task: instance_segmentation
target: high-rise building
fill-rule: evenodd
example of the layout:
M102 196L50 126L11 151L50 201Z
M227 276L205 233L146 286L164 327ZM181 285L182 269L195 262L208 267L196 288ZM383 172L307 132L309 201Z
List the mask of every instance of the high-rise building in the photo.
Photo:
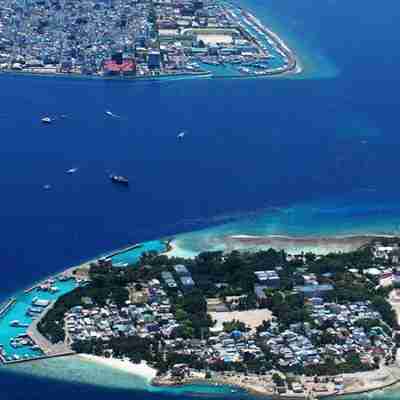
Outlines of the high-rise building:
M150 51L148 54L148 65L149 69L159 69L160 67L161 60L161 56L159 51Z

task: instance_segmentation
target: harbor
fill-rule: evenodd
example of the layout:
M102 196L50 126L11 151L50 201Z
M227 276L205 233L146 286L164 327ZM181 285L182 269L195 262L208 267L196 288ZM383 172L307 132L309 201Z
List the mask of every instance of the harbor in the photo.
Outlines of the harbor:
M138 261L143 252L155 251L159 253L165 252L167 248L164 242L158 240L146 242L142 244L138 244L125 248L116 251L107 256L106 259L111 259L113 266L118 267L123 267L134 263Z
M88 2L81 8L78 1L73 1L59 9L49 4L46 13L46 22L39 23L29 17L29 13L44 13L44 4L25 3L25 10L20 9L15 0L7 0L4 6L0 6L0 40L4 44L0 56L0 71L51 76L73 76L128 79L201 78L208 77L219 78L251 76L268 76L300 72L295 54L279 37L248 11L228 1L189 2L185 4L178 1L170 3L146 1L128 5L120 0L107 3ZM111 22L120 27L120 32L106 28L98 30L97 26L106 25L104 21ZM11 47L14 26L20 30L20 39ZM51 119L43 118L41 122L50 123ZM29 44L29 53L23 50ZM84 47L85 51L75 50Z
M64 280L63 275L55 278L50 278L24 292L7 302L0 315L0 359L4 364L19 362L51 356L53 354L48 352L48 348L42 347L35 336L30 329L31 326L57 298L68 292L77 286L75 279L70 279Z
M61 357L76 354L63 343L51 344L37 329L37 325L58 298L85 283L85 278L73 272L86 265L86 261L79 266L70 268L63 272L33 285L19 294L7 300L0 309L0 362L6 365L48 358ZM144 252L151 251L164 252L167 248L166 244L162 241L155 240L126 247L107 254L100 258L111 260L114 267L124 267L137 261Z

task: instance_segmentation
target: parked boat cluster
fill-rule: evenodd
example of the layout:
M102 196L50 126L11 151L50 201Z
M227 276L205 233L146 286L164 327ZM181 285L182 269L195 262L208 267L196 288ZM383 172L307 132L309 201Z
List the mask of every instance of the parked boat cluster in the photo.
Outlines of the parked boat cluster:
M40 343L36 343L30 332L31 324L39 319L44 313L59 296L73 289L77 284L76 279L66 274L63 274L46 280L26 290L21 294L7 303L4 308L4 312L0 316L0 362L8 363L19 362L43 357L45 352Z

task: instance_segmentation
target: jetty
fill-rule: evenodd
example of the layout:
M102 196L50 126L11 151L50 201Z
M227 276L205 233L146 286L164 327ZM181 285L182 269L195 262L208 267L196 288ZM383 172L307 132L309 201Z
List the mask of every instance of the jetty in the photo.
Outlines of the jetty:
M108 259L116 256L123 253L143 247L143 245L141 244L135 244L133 245L127 246L116 250L103 257L106 259Z
M12 298L6 302L0 309L0 318L4 316L13 306L16 302L16 299L14 298Z
M27 331L27 334L35 344L39 346L42 351L44 355L38 358L44 358L69 355L76 354L67 345L61 342L55 344L51 343L48 339L41 334L37 328L37 327L40 322L45 316L49 310L54 306L55 300L47 306L45 310L40 316L40 317L32 322Z

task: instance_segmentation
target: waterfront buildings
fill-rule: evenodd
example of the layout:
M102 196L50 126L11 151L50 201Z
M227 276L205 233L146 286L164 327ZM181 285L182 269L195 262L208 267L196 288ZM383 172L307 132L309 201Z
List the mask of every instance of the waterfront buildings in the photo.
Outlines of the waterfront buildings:
M0 70L58 74L56 73L114 76L152 76L184 74L188 75L206 73L209 66L213 66L213 73L219 73L215 67L230 66L230 74L250 73L255 74L279 73L290 57L290 52L282 52L280 41L272 38L258 20L235 6L213 0L203 1L193 0L185 1L177 0L154 2L150 0L139 2L135 0L128 1L116 0L105 2L90 0L83 2L77 0L33 1L5 0L0 5Z

